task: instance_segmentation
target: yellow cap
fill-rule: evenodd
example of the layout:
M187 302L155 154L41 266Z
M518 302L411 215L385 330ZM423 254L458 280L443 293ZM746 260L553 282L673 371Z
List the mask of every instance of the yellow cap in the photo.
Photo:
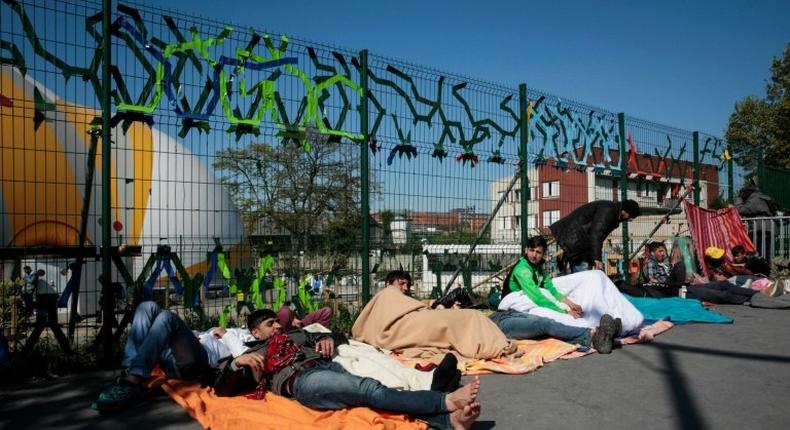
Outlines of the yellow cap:
M719 259L723 257L725 253L725 250L714 246L709 246L705 251L705 256L714 259Z

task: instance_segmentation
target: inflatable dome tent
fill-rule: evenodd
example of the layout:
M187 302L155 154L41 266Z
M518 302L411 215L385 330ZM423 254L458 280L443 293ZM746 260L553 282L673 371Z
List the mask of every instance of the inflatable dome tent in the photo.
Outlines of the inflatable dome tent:
M3 101L0 110L0 247L11 248L78 246L80 221L90 142L90 123L100 113L90 108L66 102L39 82L21 74L15 67L0 65L0 93ZM179 255L188 271L206 271L206 254L214 248L213 238L219 238L226 249L238 248L244 237L243 225L237 209L207 164L183 145L160 129L135 121L124 134L119 124L112 132L111 201L114 244L141 245L143 256L126 260L129 269L135 278L148 256L164 241L175 251L189 250ZM99 144L87 227L87 244L101 244L101 144ZM97 279L101 263L90 259L83 271L79 309L81 313L92 313L97 303ZM9 278L14 261L1 261L5 278ZM49 266L65 267L66 261L54 262L50 260L40 262ZM35 269L36 261L27 256L25 262Z

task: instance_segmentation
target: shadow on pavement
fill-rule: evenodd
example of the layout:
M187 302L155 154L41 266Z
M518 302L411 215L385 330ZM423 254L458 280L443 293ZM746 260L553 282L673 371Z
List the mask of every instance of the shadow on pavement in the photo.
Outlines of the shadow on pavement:
M113 429L135 427L141 428L200 429L200 425L190 417L186 411L174 406L173 401L161 391L143 404L113 415L102 415L90 408L91 403L101 390L111 382L113 374L109 372L95 372L89 374L69 376L20 387L9 386L0 388L0 428Z

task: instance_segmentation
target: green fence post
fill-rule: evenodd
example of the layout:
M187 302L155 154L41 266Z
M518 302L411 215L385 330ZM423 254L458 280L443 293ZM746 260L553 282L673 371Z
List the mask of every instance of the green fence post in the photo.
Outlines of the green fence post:
M693 170L694 168L693 177L694 175L693 182L694 190L693 195L695 205L699 206L700 202L700 169L701 171L699 148L699 132L694 130L693 135Z
M628 183L627 160L625 125L625 112L618 113L619 149L619 162L621 173L619 185L620 187L620 201L623 202L628 199ZM622 272L627 276L628 263L627 259L630 254L630 247L628 222L621 222L621 232L623 244L623 263Z
M761 148L758 151L758 157L756 169L756 185L759 187L764 187L766 179L766 173L764 156L764 152Z
M523 83L519 85L519 98L520 120L519 122L520 146L519 167L520 171L520 208L521 217L520 228L520 246L521 253L526 246L526 242L529 234L528 223L529 212L528 211L528 202L531 197L529 191L529 181L527 173L528 163L528 156L527 149L529 138L529 127L528 96L527 85Z
M112 353L112 323L115 319L114 310L114 295L111 289L111 272L112 268L111 249L111 227L112 223L111 206L111 87L111 45L110 41L112 12L111 7L111 0L103 0L102 19L102 92L101 96L102 102L102 217L101 229L102 233L102 299L101 303L103 320L102 359L104 363L109 364Z
M370 255L369 210L369 177L368 154L368 143L370 139L368 127L368 51L363 49L360 53L360 61L361 65L360 76L362 92L362 96L360 108L360 131L363 138L360 147L361 202L362 247L361 255L362 261L362 297L363 303L367 303L370 298L370 263L369 259Z
M728 147L727 151L729 155L727 162L728 172L727 178L728 184L728 204L734 204L734 161L732 157L732 153Z

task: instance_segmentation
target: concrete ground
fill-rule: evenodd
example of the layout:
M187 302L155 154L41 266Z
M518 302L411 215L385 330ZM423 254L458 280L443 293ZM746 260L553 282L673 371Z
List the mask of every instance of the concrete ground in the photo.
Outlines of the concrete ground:
M649 344L628 346L609 355L593 355L568 361L553 362L528 376L488 375L481 377L483 414L473 429L550 429L579 428L602 429L786 429L790 424L790 310L767 310L736 306L717 308L737 320L731 325L696 324L676 327ZM116 429L122 428L193 429L201 428L187 413L165 395L124 413L104 417L89 409L89 403L113 375L106 372L96 372L17 387L0 387L0 428Z

